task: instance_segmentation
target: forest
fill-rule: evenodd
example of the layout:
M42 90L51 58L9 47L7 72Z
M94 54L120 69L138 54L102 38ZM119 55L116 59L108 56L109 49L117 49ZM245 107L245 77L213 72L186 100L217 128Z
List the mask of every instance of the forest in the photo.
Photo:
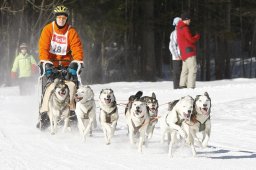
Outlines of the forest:
M202 36L197 44L197 60L198 68L197 81L206 81L237 78L256 78L256 0L0 0L0 84L11 85L10 73L13 61L18 52L19 43L25 42L29 44L30 52L38 62L38 41L43 27L48 23L54 20L53 8L58 5L64 5L68 7L71 13L68 21L72 26L76 28L83 43L84 57L84 68L82 74L82 80L88 84L99 83L104 83L118 81L151 81L172 80L171 55L169 49L170 34L174 29L172 24L173 18L177 17L184 11L189 11L191 15L191 26L192 33L198 33Z

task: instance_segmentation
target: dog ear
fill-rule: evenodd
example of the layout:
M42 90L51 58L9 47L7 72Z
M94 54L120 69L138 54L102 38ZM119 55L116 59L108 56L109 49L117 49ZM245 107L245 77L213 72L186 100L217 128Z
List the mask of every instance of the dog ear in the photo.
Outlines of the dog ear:
M63 82L65 86L66 89L67 87L68 93L70 91L68 85L64 82Z
M138 91L135 95L135 99L140 99L143 94L143 92L142 91Z
M195 101L194 100L194 98L192 96L188 95L189 98L190 96L191 100Z
M133 102L135 100L135 96L133 95L131 96L130 96L128 100L130 101L128 102Z
M203 94L209 98L209 94L206 92Z
M175 100L168 103L168 111L171 111L174 107L179 101L180 100Z
M156 99L156 96L154 92L152 94L152 98Z
M198 99L200 96L201 95L196 95L195 100L195 101L198 100Z
M59 83L60 83L60 79L56 78L56 80L55 78L53 83L56 85Z

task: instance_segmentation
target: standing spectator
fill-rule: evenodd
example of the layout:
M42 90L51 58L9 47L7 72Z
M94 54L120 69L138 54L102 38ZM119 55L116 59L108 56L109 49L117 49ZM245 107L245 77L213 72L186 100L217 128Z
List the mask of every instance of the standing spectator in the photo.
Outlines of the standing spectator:
M33 81L33 77L32 77L37 71L38 66L37 68L36 62L32 55L28 54L28 47L26 43L22 43L19 48L19 53L15 58L11 72L11 75L12 79L16 79L18 76L18 82L20 91L20 95L27 95L32 94L33 90L34 90Z
M182 20L178 22L177 29L177 40L180 51L182 61L182 70L180 78L180 88L195 88L196 75L197 71L196 52L196 47L195 43L200 39L200 35L198 33L194 36L191 35L190 29L189 27L191 20L189 13L186 12L182 13L181 18Z
M175 89L179 88L180 77L181 73L182 65L182 61L180 55L180 53L177 42L177 35L176 26L181 19L182 18L176 17L173 21L173 26L175 26L175 30L171 32L170 38L169 49L172 55L172 60L173 78L173 88Z

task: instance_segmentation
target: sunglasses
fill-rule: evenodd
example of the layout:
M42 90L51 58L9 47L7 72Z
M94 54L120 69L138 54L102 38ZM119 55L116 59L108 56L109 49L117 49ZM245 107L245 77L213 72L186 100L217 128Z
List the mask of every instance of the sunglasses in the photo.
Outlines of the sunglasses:
M66 20L68 18L65 16L57 16L57 19Z

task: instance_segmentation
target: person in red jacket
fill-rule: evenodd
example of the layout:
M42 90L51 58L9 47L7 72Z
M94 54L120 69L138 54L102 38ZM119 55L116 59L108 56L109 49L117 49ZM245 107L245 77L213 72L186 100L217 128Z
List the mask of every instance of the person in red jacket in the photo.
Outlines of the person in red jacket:
M198 34L192 36L191 32L189 27L191 20L189 13L185 12L183 12L181 16L182 20L178 22L177 28L177 41L180 51L180 55L183 62L182 63L182 70L180 78L180 88L195 88L196 75L197 71L196 52L196 45L195 43L200 39L200 35Z

